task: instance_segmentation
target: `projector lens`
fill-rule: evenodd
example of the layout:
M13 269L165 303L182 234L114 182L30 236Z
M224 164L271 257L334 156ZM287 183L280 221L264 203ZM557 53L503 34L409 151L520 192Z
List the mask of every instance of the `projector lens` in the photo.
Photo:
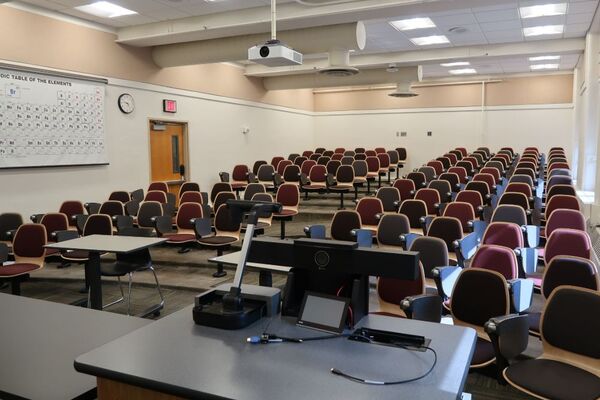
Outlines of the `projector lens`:
M270 50L268 46L262 46L260 49L260 56L264 58L265 57L266 57L270 54Z

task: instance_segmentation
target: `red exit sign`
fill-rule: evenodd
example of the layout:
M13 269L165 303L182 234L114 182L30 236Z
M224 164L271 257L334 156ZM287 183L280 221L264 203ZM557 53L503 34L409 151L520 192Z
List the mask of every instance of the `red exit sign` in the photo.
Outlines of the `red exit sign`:
M169 113L176 113L177 111L177 102L174 100L165 100L167 99L163 100L163 111Z

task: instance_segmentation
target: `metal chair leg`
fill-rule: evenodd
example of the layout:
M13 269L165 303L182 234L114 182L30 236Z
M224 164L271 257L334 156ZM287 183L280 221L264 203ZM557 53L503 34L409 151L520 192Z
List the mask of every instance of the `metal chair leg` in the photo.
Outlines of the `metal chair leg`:
M131 271L128 275L128 290L127 309L127 315L132 315L130 314L131 302L131 295L132 281L132 277L133 273Z
M224 271L223 265L222 263L218 263L217 266L217 270L214 274L213 272L213 277L219 278L217 277L223 277L227 275L227 273L228 272ZM220 248L218 248L217 251L217 256L219 257L223 255L223 250Z
M114 301L102 306L102 309L104 309L119 303L123 302L125 297L124 298L124 294L121 281L119 276L117 276L118 284L121 293L121 297L118 299ZM88 290L88 305L90 301L90 290Z
M158 280L157 275L153 266L150 266L149 268L152 272L153 273L160 299L161 299L160 304L161 308L165 303L160 284Z

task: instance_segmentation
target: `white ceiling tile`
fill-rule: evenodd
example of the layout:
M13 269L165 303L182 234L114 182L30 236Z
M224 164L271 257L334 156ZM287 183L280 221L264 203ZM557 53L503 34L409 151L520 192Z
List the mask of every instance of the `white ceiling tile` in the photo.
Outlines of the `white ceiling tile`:
M454 15L444 16L430 17L436 25L440 27L444 27L461 26L466 25L477 24L477 21L472 13L466 13L462 14L458 14Z
M483 12L501 10L512 8L516 9L517 7L518 9L518 2L514 1L516 2L508 3L502 3L494 5L483 6L477 7L472 8L472 11L476 13L479 12Z
M574 2L569 4L568 11L570 14L585 13L594 13L598 6L598 1L581 1L579 2Z
M517 8L508 8L510 9L505 9L493 11L480 12L476 12L475 16L479 23L503 21L516 20L520 19Z
M566 18L566 22L567 24L578 23L583 23L590 24L593 18L593 14L591 13L582 13L580 14L568 14Z
M548 25L564 25L566 22L566 15L560 16L553 16L534 18L523 19L521 20L523 27L543 26Z
M493 22L480 23L481 28L483 32L499 31L510 30L520 30L522 27L520 20L509 20L505 21Z

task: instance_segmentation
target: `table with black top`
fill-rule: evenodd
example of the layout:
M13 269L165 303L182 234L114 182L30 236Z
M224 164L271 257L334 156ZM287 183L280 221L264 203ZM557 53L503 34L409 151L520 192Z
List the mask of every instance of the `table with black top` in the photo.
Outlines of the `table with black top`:
M47 245L44 247L53 249L66 250L76 250L87 251L89 254L88 259L85 264L85 275L86 283L90 288L90 299L88 307L98 310L102 310L102 293L100 267L100 257L102 253L114 253L119 254L130 253L160 244L167 240L164 238L156 238L123 236L101 235L91 235L79 238L68 240ZM160 310L162 306L158 304L143 313L148 315Z
M0 294L0 360L0 399L29 399L52 400L96 398L96 380L92 377L77 372L72 365L77 356L151 323L152 321L45 301L6 294Z
M359 325L377 329L423 335L431 339L430 346L438 352L438 362L431 374L420 380L402 385L379 386L356 383L332 374L330 368L338 368L346 373L374 380L390 381L415 377L427 371L433 361L432 352L415 352L399 348L351 341L344 337L299 343L248 344L247 337L261 334L266 327L270 333L294 337L304 337L323 333L295 326L294 321L286 318L263 319L243 330L229 331L195 325L192 319L192 307L187 307L148 326L80 356L75 360L75 367L78 371L98 377L98 394L100 400L107 399L118 393L129 398L173 399L182 398L257 400L274 399L301 400L310 399L395 399L455 400L461 397L477 337L474 329L374 315L363 318Z

